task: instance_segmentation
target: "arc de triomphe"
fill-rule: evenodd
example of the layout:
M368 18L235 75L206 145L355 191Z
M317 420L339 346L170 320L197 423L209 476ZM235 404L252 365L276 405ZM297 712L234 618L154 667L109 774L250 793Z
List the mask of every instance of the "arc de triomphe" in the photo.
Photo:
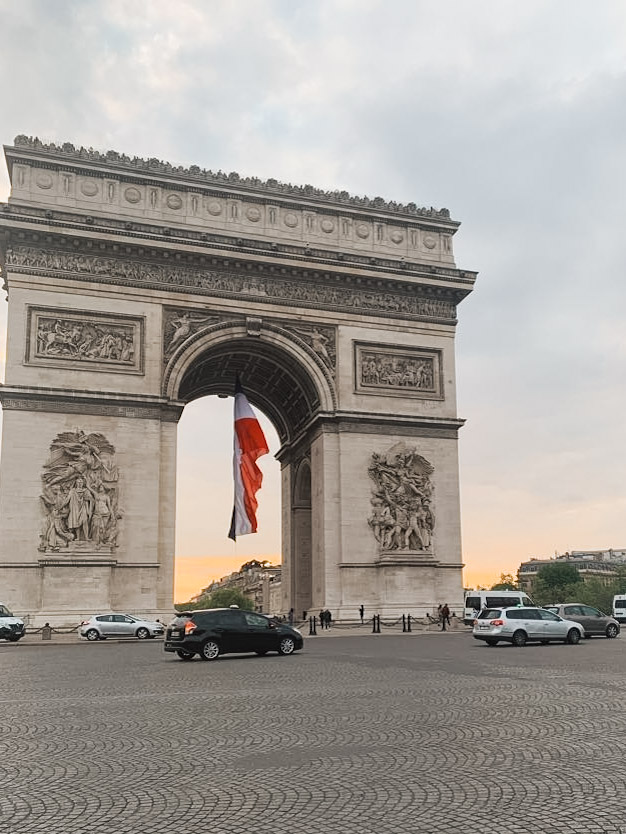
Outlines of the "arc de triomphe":
M11 197L0 209L1 270L8 296L8 327L0 483L0 600L40 621L71 622L98 609L169 615L173 597L177 422L186 403L209 394L231 395L238 373L252 403L270 416L281 438L283 575L283 608L301 611L329 607L336 617L354 617L360 604L385 616L424 612L443 600L456 608L463 600L458 476L454 341L457 305L472 289L476 274L455 267L451 243L458 226L446 210L429 209L218 173L40 141L21 136L4 149L11 178Z

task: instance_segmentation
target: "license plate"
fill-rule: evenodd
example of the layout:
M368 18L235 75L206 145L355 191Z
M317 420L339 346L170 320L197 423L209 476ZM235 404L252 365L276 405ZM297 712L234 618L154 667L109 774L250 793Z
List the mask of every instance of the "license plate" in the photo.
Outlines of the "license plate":
M171 633L171 638L178 638L180 635L180 631L176 630L172 630Z
M487 629L491 626L487 623L480 623L478 624L480 629Z

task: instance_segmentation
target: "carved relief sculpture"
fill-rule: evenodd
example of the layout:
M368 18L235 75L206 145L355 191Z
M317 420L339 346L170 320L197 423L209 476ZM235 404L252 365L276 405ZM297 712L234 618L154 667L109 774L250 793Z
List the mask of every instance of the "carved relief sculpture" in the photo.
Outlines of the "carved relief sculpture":
M115 449L102 434L92 433L87 435L83 430L60 433L51 444L49 460L44 466L42 477L43 488L41 502L44 514L44 522L39 550L43 552L66 552L71 553L105 549L111 552L112 548L117 547L118 523L121 516L119 509L119 477L115 459Z
M402 396L416 396L432 399L442 399L441 374L441 352L427 349L402 349L361 344L356 346L356 390L372 393L396 393Z
M335 375L336 361L336 333L335 328L318 326L308 326L304 325L296 327L295 325L285 324L284 328L299 336L316 354L327 367L333 376Z
M130 317L126 318L112 317L95 313L76 313L64 310L30 308L29 315L26 361L30 364L83 367L90 366L90 370L115 370L127 372L142 372L142 320Z
M433 536L435 519L432 507L433 487L431 479L434 469L428 461L417 453L416 449L400 441L383 454L373 453L368 472L375 484L371 501L373 510L368 522L378 543L381 554L396 551L432 553Z
M186 311L181 313L181 310L165 310L163 345L164 362L193 334L203 327L218 320L216 316L207 316Z

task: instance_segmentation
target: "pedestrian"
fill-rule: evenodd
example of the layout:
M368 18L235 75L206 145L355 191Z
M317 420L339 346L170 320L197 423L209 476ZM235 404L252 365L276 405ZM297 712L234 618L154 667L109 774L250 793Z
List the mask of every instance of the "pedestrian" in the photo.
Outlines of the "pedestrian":
M324 628L324 620L325 618L324 614L325 614L324 610L320 610L319 617L320 628L323 630Z
M442 631L446 632L446 623L450 628L450 610L446 602L441 608L440 614L442 625Z
M305 610L303 611L302 620L305 621L307 616L307 611Z
M330 629L332 621L332 616L330 610L326 609L325 613L325 617L326 629Z
M294 609L290 608L288 616L288 621L289 625L293 625L294 621Z
M364 620L364 613L365 611L364 606L362 603L359 608L359 612L361 624L363 624Z

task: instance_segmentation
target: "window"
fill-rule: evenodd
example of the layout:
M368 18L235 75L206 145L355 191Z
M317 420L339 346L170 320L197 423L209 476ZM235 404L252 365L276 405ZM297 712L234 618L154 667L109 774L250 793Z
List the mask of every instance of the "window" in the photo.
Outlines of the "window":
M268 620L264 617L250 612L245 612L244 617L246 624L251 627L258 628L269 628L269 624Z
M598 617L605 616L599 610L592 607L583 605L581 607L582 613L586 616Z
M514 606L520 603L520 597L512 597L488 596L486 599L486 603L488 607L501 607Z
M507 611L506 615L508 619L529 620L534 620L539 619L539 615L537 609L529 609L515 608Z
M489 609L485 608L479 613L478 619L489 619L502 617L501 616L502 613L500 609Z
M480 610L481 606L480 597L476 596L467 597L465 603L466 608L471 609ZM626 606L626 600L625 603Z
M112 620L112 615L101 615L96 617L96 621L101 622L111 622Z
M560 621L560 617L554 613L550 611L546 610L539 610L538 613L541 620L552 622L556 622Z
M571 616L582 616L584 612L583 611L581 605L569 605L564 607L564 617Z

